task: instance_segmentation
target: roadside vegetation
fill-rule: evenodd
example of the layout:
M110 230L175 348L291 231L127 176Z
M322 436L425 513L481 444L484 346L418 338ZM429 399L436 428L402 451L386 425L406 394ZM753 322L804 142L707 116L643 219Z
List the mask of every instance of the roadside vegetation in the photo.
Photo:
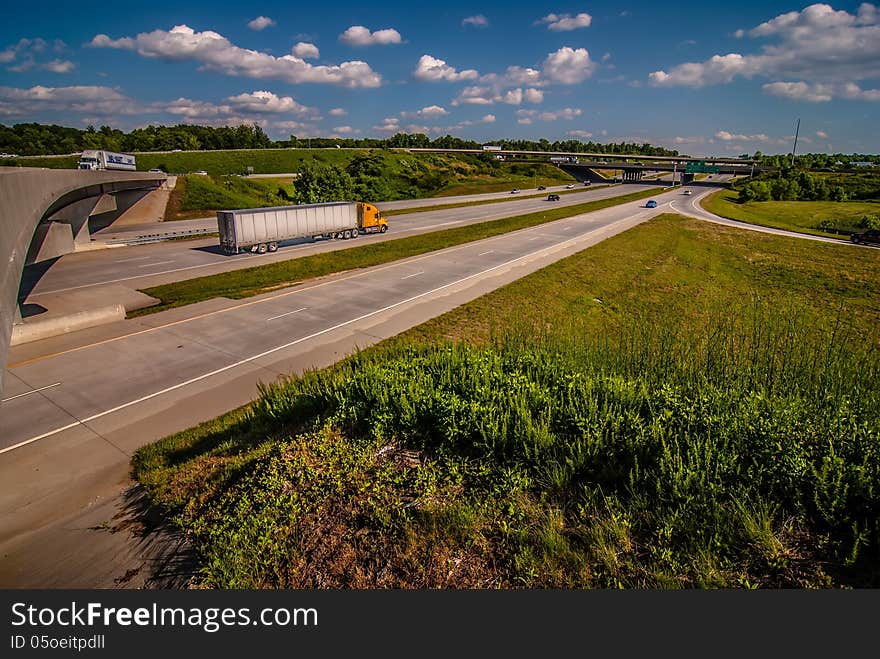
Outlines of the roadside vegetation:
M845 239L850 232L870 228L880 214L880 201L757 201L741 202L738 190L722 190L707 197L700 202L705 209L720 216L759 225L811 234Z
M223 588L454 587L500 588L587 587L819 587L880 585L880 344L880 254L875 251L756 234L665 214L321 371L265 386L256 403L137 451L133 473L188 538L202 561L197 585Z
M411 155L384 151L328 151L290 154L290 162L276 169L298 173L298 177L251 178L234 175L220 175L217 170L230 170L229 163L214 170L208 169L209 175L189 175L179 177L166 210L165 220L188 219L221 210L299 203L315 203L327 200L358 200L374 202L506 190L516 187L552 186L575 181L567 173L547 163L502 163L485 156L464 157L428 154ZM241 156L236 153L206 153L207 156ZM254 152L261 156L267 152ZM293 155L302 156L294 160Z
M650 188L626 195L570 206L550 208L546 210L383 242L365 242L355 247L302 257L168 284L146 289L141 291L160 300L160 304L129 312L129 317L143 315L219 297L241 299L298 283L304 280L359 268L369 267L557 220L649 197L657 193L659 188Z

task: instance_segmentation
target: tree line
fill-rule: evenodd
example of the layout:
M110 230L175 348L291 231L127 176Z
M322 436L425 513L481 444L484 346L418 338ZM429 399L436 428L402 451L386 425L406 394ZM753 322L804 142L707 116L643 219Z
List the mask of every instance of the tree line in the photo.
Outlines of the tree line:
M100 149L122 152L222 150L227 149L300 148L414 148L481 149L484 143L446 135L431 139L427 135L400 133L388 138L342 138L320 137L304 138L291 135L289 139L272 141L259 125L248 125L215 127L184 124L174 126L152 125L127 132L105 125L99 127L89 126L84 129L35 123L22 123L11 126L0 124L0 151L18 155L49 155L75 153L88 149ZM512 150L590 152L614 154L663 155L679 155L679 152L645 143L624 142L603 144L591 141L568 140L551 142L545 139L535 140L513 140L501 139L491 143Z

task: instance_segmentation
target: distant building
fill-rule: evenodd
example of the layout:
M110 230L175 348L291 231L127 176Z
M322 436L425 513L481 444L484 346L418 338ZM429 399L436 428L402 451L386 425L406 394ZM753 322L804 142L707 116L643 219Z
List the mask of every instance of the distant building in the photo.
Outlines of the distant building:
M850 163L851 166L862 167L871 167L875 166L875 164L871 162L867 161L854 161Z

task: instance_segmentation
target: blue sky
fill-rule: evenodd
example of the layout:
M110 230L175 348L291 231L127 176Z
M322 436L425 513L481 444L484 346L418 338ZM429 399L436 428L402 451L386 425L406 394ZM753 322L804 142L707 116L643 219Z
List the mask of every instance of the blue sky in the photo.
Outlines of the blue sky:
M108 124L128 130L151 123L193 123L217 125L257 122L274 138L321 136L382 137L401 131L456 135L486 141L499 137L649 141L696 155L788 152L797 118L801 118L800 150L880 153L880 7L870 3L837 2L832 5L789 2L540 2L511 4L503 2L375 3L336 1L332 3L262 2L227 4L197 0L181 3L81 1L74 3L17 3L7 9L0 30L0 123L35 121L77 126Z

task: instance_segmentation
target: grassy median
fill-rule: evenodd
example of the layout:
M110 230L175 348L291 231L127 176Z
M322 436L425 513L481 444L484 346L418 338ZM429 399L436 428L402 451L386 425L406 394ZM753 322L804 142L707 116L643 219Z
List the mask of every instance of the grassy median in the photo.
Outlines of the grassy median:
M399 239L370 244L368 237L357 247L329 252L182 281L146 289L141 291L162 301L159 305L129 312L130 317L152 313L217 297L245 298L312 278L359 268L369 267L473 241L478 240L580 214L590 212L655 195L662 188L652 188L627 195L571 206L552 208L542 211Z
M265 388L256 403L143 448L133 457L134 473L154 502L172 516L201 559L201 587L364 588L819 587L880 585L880 344L880 252L756 234L666 214L532 274L327 369Z

